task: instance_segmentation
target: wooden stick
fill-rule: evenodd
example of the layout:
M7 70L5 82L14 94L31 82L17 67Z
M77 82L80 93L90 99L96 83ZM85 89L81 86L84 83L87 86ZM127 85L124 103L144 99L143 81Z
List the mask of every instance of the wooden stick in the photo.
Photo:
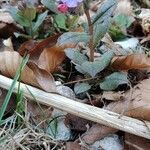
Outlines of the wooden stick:
M49 93L43 91L28 85L21 83L20 88L24 91L24 95L30 99L33 100L33 98L30 93L31 92L39 103L44 104L48 106L52 106L56 108L60 109L72 114L101 124L107 126L121 130L139 136L149 139L150 139L150 132L146 124L142 121L129 117L125 116L119 117L121 115L107 110L106 110L92 106L78 102L65 97L57 94ZM13 80L4 76L0 75L0 87L4 88L5 89L9 89ZM15 94L17 91L18 83L17 83L14 90ZM148 122L149 123L150 125L150 122Z

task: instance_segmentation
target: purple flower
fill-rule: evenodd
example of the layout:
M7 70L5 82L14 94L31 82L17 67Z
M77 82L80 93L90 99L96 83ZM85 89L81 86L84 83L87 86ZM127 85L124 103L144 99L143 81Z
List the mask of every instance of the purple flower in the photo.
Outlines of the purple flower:
M79 6L77 5L83 1L84 0L61 0L61 2L66 4L69 8L73 8Z

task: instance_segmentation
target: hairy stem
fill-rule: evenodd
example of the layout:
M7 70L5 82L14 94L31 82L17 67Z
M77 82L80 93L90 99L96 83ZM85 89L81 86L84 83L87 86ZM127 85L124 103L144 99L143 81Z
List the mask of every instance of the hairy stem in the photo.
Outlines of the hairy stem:
M85 14L87 18L89 29L90 39L89 43L90 53L90 61L92 61L93 63L94 59L94 52L93 39L93 25L91 21L90 12L89 14L89 9L87 9L86 11L85 9Z

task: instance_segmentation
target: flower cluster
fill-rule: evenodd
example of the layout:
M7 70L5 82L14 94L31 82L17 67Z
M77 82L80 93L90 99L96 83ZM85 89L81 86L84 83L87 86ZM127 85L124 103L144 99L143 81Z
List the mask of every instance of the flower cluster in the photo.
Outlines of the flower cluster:
M64 13L68 12L69 8L75 8L84 0L61 0L58 6L58 10L63 13Z

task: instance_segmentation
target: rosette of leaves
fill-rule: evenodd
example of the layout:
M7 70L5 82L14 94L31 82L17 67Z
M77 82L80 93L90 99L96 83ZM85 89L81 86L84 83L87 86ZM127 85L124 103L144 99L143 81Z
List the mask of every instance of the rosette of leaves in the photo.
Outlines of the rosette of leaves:
M42 13L38 14L36 11L36 8L32 6L25 4L24 5L19 7L20 8L13 7L13 6L11 7L7 10L15 21L23 27L26 33L27 34L22 34L16 33L17 36L22 36L26 38L31 38L33 39L38 36L38 32L40 27L45 19L47 15L48 11L46 11Z
M108 67L111 61L114 56L114 52L110 50L103 54L98 59L94 60L94 58L90 59L94 56L94 50L97 46L108 30L111 24L111 18L117 4L116 0L106 0L101 6L97 12L98 13L91 18L87 15L87 18L89 27L89 31L87 32L80 32L82 33L76 32L68 32L63 34L58 40L58 45L68 44L72 44L73 43L77 44L80 42L84 42L90 49L90 50L93 54L93 56L90 55L90 58L85 54L81 53L78 49L74 48L69 48L65 50L66 55L71 61L75 66L76 70L81 73L86 77L94 78L99 76L102 71ZM110 78L101 79L98 81L101 89L106 90L114 90L121 84L126 82L121 82L121 78L126 78L121 74L117 73L114 75L118 77L111 79L112 83L110 82L112 85L111 89L105 82L108 80L110 81ZM91 89L93 83L88 82L80 83L75 84L74 91L78 94L85 92ZM85 11L86 15L88 12L88 6L87 1L84 1L86 5L85 5L87 9ZM118 81L116 78L119 78L119 83ZM105 85L106 84L106 86L102 86L103 84Z

